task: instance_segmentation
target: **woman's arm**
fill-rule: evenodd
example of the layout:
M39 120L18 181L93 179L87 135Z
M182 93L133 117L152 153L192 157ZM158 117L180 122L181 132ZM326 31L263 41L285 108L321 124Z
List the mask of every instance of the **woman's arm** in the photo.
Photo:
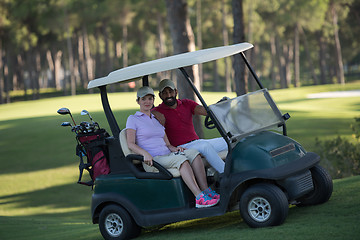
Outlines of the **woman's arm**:
M135 143L136 135L136 130L132 129L126 129L126 136L128 147L134 152L143 156L144 156L144 161L147 165L152 166L153 164L152 160L153 160L152 156L145 150L143 149Z
M164 136L164 140L166 144L166 145L171 152L176 152L181 151L181 152L185 150L185 148L178 146L180 147L176 147L172 145L171 145L166 134L166 132Z

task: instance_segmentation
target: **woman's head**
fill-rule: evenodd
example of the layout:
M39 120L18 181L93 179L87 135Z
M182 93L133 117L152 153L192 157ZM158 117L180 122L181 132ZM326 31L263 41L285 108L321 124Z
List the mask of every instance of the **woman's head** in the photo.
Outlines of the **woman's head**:
M137 101L140 106L140 109L143 110L149 110L153 107L155 95L153 89L147 86L144 86L139 89L137 93Z
M139 100L139 98L143 97L149 94L153 96L154 98L155 96L153 89L147 86L144 86L140 88L139 89L137 92L137 100Z

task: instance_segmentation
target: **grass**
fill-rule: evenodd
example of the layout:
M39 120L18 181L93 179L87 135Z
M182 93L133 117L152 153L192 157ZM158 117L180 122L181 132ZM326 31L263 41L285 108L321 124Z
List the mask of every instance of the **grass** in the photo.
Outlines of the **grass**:
M61 107L69 107L76 121L88 121L87 116L80 116L80 111L85 108L102 127L109 129L101 106L99 94L70 97L62 97L14 103L0 106L0 239L97 239L101 238L97 225L91 223L90 209L91 189L76 183L78 175L78 163L75 154L75 138L68 128L59 127L61 122L70 121L70 117L57 115L56 110ZM175 223L159 229L146 229L139 239L204 239L210 236L231 239L237 238L248 239L260 238L273 239L310 239L314 236L319 239L355 239L359 233L357 226L360 210L358 206L360 176L335 181L334 194L328 203L320 206L305 208L291 207L286 223L275 228L251 229L240 219L238 212L226 214L225 216ZM360 89L360 83L352 83L345 86L330 85L271 91L271 95L278 104L283 113L288 112L293 116L288 122L288 135L297 140L309 150L313 148L316 136L320 139L332 138L338 135L351 138L350 126L355 116L359 116L360 105L358 98L320 99L307 99L306 94L327 91ZM113 93L108 96L121 128L124 127L127 116L138 109L134 93ZM204 93L204 98L210 105L225 95L231 96L225 93ZM214 130L205 130L206 138L217 135ZM160 103L157 97L155 104Z

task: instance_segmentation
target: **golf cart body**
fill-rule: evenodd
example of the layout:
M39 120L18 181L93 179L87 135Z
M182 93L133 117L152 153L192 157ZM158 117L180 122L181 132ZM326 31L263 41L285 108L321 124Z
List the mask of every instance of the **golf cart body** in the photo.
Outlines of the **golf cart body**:
M94 223L98 223L104 238L116 237L120 239L137 236L140 228L186 220L220 215L239 208L245 222L252 227L262 227L282 224L287 215L289 203L308 205L323 203L330 198L332 190L332 182L326 171L318 166L320 159L318 155L307 151L297 142L286 136L286 121L290 115L281 113L267 90L262 85L257 76L249 64L243 52L253 47L249 42L233 45L190 52L135 65L112 72L106 77L93 80L89 83L88 88L99 88L103 106L112 134L107 140L109 162L111 170L110 174L100 176L96 179L92 199L92 218ZM199 209L195 208L195 199L179 175L166 169L154 162L158 172L145 172L141 166L142 156L133 154L127 149L126 140L120 141L124 133L119 127L108 100L106 86L116 82L124 83L141 79L144 85L148 85L148 76L154 73L178 69L184 74L184 81L188 82L208 113L205 124L208 128L215 127L229 146L225 159L225 171L214 181L214 186L221 196L219 204L211 208ZM217 103L208 106L186 72L185 67L235 55L240 54L259 85L260 90L232 99L223 99ZM320 180L314 179L314 173L321 171ZM326 186L322 187L324 181Z

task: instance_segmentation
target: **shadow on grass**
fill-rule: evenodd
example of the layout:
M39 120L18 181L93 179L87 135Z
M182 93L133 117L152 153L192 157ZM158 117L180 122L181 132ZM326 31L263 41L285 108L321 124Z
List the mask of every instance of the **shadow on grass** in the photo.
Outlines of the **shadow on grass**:
M86 209L88 215L90 215L90 208L92 191L90 187L86 187L75 183L73 184L68 184L59 186L55 186L43 189L31 191L23 193L14 194L8 195L4 195L0 196L0 206L5 206L9 204L13 205L12 210L17 212L17 209L30 208L44 208L45 210L50 209L58 209L75 208Z
M0 174L6 174L27 172L41 170L56 168L73 164L78 164L78 159L75 153L76 144L75 133L71 132L70 127L60 127L61 123L67 121L71 122L71 118L67 116L54 115L54 116L0 121L0 127L1 131L0 140L0 150L1 162ZM93 112L92 115L93 119L99 123L100 127L104 128L112 135L105 116L103 112ZM126 120L129 115L135 113L135 110L125 110L121 111L114 111L115 116L117 117L120 128L125 126ZM82 121L90 121L87 116L74 116L75 120L78 124Z

